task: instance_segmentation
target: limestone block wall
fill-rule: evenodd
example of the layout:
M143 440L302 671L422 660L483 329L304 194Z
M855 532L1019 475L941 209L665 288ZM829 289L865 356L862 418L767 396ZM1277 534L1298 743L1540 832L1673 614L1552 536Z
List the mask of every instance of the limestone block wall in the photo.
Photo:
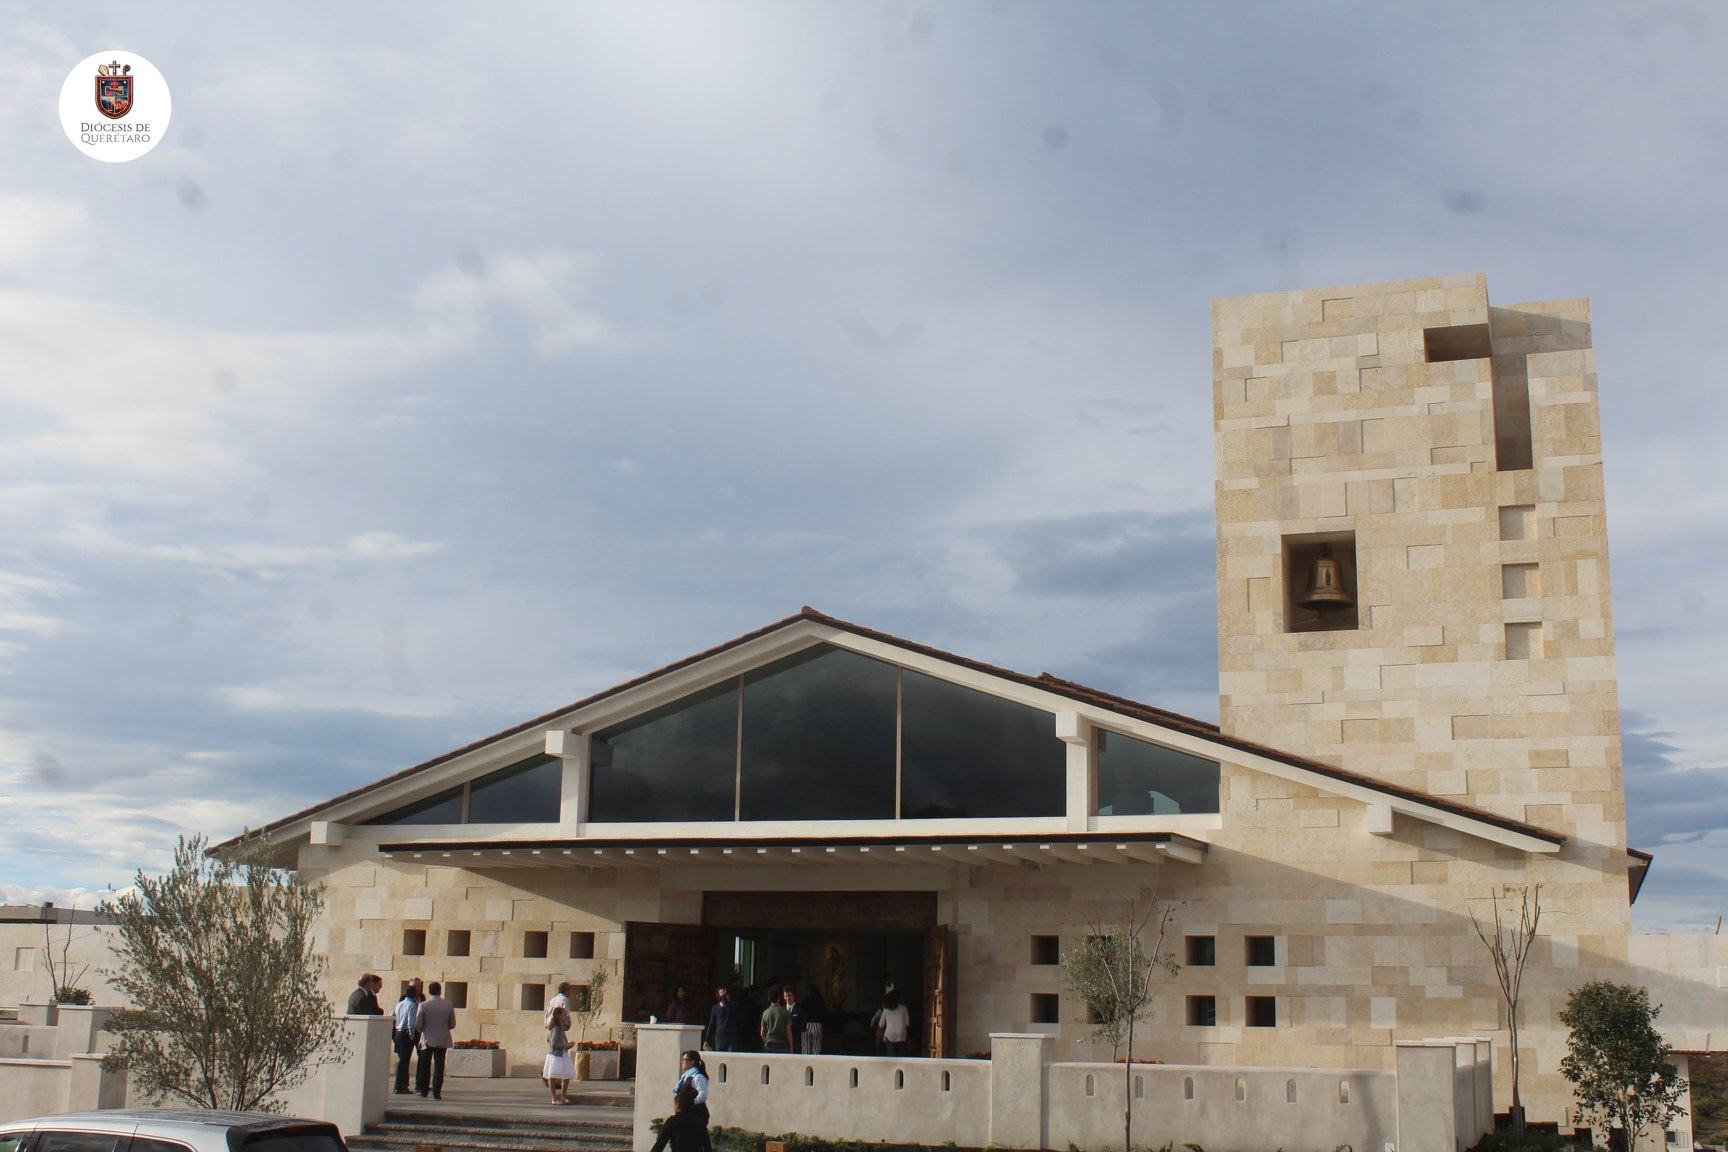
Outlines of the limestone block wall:
M1605 861L1625 843L1599 433L1587 301L1489 307L1485 278L1475 275L1287 292L1214 302L1221 719L1224 731L1575 836ZM1291 608L1309 574L1286 563L1295 540L1335 540L1358 600L1352 628Z
M1472 928L1471 914L1490 917L1492 891L1504 883L1542 883L1543 929L1528 970L1522 1003L1523 1095L1533 1117L1569 1122L1570 1092L1557 1070L1566 1038L1556 1019L1569 989L1589 979L1628 979L1623 885L1613 909L1599 861L1563 853L1540 857L1399 816L1389 837L1369 834L1363 805L1227 765L1223 776L1224 820L1202 864L974 869L954 896L960 960L960 1054L985 1048L991 1030L1043 1030L1055 1038L1060 1059L1109 1059L1109 1048L1090 1041L1084 1006L1065 991L1058 966L1034 963L1033 936L1056 934L1064 951L1083 939L1092 915L1109 916L1121 897L1149 889L1180 905L1166 946L1185 967L1160 985L1151 1021L1139 1031L1136 1054L1172 1063L1218 1066L1263 1065L1315 1068L1389 1068L1396 1044L1434 1036L1487 1036L1497 1047L1495 1096L1502 1111L1511 1100L1504 1008L1485 949ZM1032 1025L1033 995L1057 995L1059 1023ZM1188 937L1210 938L1213 964L1188 964ZM1249 937L1271 937L1273 964L1250 963ZM1212 1024L1190 1024L1191 1000L1210 997ZM1702 964L1673 980L1705 998ZM1256 1026L1249 999L1271 998L1271 1026Z
M599 965L611 972L603 1012L588 1039L617 1039L625 920L679 919L653 882L601 874L600 883L582 871L523 869L474 872L455 865L392 863L379 857L375 845L356 842L341 846L304 846L299 863L304 876L326 884L326 908L316 947L329 961L330 1000L341 1006L361 972L378 972L386 983L380 1002L388 1012L408 979L436 980L459 996L457 1038L497 1040L507 1049L512 1070L538 1069L544 1052L543 1009L530 1006L550 998L562 980L586 985ZM547 956L526 955L529 932L545 932ZM466 933L466 955L453 954L452 942L451 933ZM412 933L424 934L423 952L404 948L418 943ZM590 949L593 957L571 956Z
M614 872L522 868L477 872L440 864L383 862L372 845L306 848L301 866L328 884L328 922L319 935L332 961L330 1001L340 1004L359 971L379 971L391 991L410 976L468 983L468 1007L460 1009L458 1034L499 1040L519 1073L539 1063L541 1014L517 1001L522 982L584 981L596 962L621 967L625 921L698 923L704 889L934 891L939 919L954 933L957 1056L989 1051L994 1033L1039 1033L1050 1037L1057 1060L1109 1060L1045 949L1033 939L1055 937L1056 955L1083 939L1090 915L1110 917L1119 898L1149 890L1180 904L1166 945L1186 966L1159 987L1153 1017L1139 1032L1136 1055L1172 1064L1390 1070L1396 1044L1437 1036L1489 1037L1496 1047L1494 1096L1502 1110L1510 1099L1503 1006L1469 914L1487 915L1493 888L1504 883L1542 882L1544 918L1523 1001L1524 1095L1533 1118L1569 1122L1567 1087L1557 1071L1565 1036L1554 1020L1569 988L1591 978L1629 979L1628 934L1598 906L1608 888L1599 861L1564 853L1540 857L1400 816L1389 835L1371 835L1361 803L1227 764L1221 778L1223 821L1202 864L917 865L642 869ZM1685 1018L1712 1019L1716 953L1650 955L1646 970L1670 973L1665 995L1699 1006ZM548 931L555 950L571 931L595 932L595 961L522 957L520 943L527 930ZM469 957L443 956L439 933L454 928L472 933ZM401 955L403 926L429 932L426 956ZM1188 937L1211 937L1213 964L1188 964ZM614 1035L622 979L615 981L600 1034ZM1212 1023L1190 1023L1190 999L1211 997ZM1270 938L1272 963L1251 963L1250 938ZM1250 997L1270 1000L1270 1022L1251 1019ZM1056 1021L1038 1022L1041 999L1054 998Z

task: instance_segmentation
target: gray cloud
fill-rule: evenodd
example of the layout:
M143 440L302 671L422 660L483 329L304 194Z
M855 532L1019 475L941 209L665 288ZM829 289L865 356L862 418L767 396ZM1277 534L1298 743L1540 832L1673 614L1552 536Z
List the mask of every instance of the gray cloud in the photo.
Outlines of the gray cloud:
M1728 177L1728 45L1702 6L1659 3L1612 21L1554 21L1544 8L1460 6L1441 21L1403 7L1253 6L1253 19L1221 20L1207 6L897 5L683 4L671 19L630 6L568 6L492 16L484 37L463 5L359 8L332 43L285 8L152 10L201 37L152 58L175 87L176 123L150 161L98 173L42 121L86 30L52 11L0 47L0 144L9 160L0 224L0 600L0 764L32 803L69 805L114 788L86 817L138 838L133 863L163 860L163 796L210 798L177 814L218 834L297 808L810 605L1021 671L1047 671L1191 713L1216 709L1207 300L1239 293L1482 269L1499 302L1591 295L1600 350L1632 838L1663 848L1638 914L1728 868L1702 858L1721 826L1722 651L1728 623L1710 578L1728 559L1728 491L1718 462L1728 396L1697 364L1714 337L1727 224L1707 191ZM0 849L9 884L100 883L131 873L60 844L45 856ZM439 72L437 108L381 127L351 109L389 107L429 65ZM548 114L538 78L556 74L560 107Z
M1110 596L1128 591L1143 596L1186 595L1212 601L1215 546L1211 513L1194 512L1163 514L1146 512L1094 513L1016 523L992 533L1005 560L1012 565L1019 587L1031 594L1085 597Z
M1652 718L1637 711L1622 709L1622 748L1627 797L1629 839L1637 846L1652 848L1662 844L1686 843L1728 828L1728 764L1713 766L1687 766L1681 752L1670 741L1671 734L1656 729Z

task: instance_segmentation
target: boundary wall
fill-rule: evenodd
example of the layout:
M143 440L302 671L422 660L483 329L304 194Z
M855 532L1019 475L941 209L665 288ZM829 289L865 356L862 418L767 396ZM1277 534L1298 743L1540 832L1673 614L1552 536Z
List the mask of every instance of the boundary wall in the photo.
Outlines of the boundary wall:
M131 1091L124 1072L103 1072L100 1061L110 1039L101 1032L112 1009L66 1005L26 1004L19 1007L17 1020L0 1022L0 1123L73 1111L117 1108L141 1102L141 1096ZM342 1016L346 1059L317 1069L304 1085L281 1096L287 1113L326 1119L338 1125L345 1136L358 1136L365 1124L383 1118L391 1082L390 1016Z
M1346 1144L1357 1152L1464 1152L1493 1129L1491 1041L1472 1038L1399 1043L1395 1071L1374 1071L1135 1064L1126 1086L1120 1063L1052 1063L1053 1037L1040 1034L993 1034L991 1060L706 1053L712 1123L773 1134L792 1132L835 1139L968 1147L1105 1149L1122 1146L1125 1091L1134 1095L1132 1142L1137 1148L1198 1144L1250 1152L1326 1152ZM698 1046L700 1028L684 1025L639 1025L634 1147L652 1145L651 1121L669 1112L681 1051Z
M125 1074L104 1072L101 1067L101 1033L111 1009L73 1005L27 1004L19 1006L17 1020L0 1023L0 1123L46 1114L123 1106L126 1099Z

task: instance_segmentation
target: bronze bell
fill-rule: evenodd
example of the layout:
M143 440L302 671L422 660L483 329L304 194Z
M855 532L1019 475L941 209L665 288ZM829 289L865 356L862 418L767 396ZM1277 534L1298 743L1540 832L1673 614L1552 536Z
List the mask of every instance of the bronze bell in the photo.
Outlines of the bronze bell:
M1298 603L1300 607L1323 612L1348 608L1353 605L1353 599L1344 587L1339 563L1333 558L1330 546L1323 545L1314 565L1313 579L1310 587Z

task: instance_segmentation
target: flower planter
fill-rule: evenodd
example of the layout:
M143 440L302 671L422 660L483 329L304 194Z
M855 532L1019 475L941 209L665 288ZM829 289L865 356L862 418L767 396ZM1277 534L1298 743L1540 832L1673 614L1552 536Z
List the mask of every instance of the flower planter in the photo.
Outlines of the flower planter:
M453 1077L495 1078L504 1076L506 1068L506 1052L503 1048L483 1049L469 1049L451 1048L446 1055L446 1075Z
M619 1075L619 1050L581 1050L576 1053L576 1078L580 1080L616 1080Z

